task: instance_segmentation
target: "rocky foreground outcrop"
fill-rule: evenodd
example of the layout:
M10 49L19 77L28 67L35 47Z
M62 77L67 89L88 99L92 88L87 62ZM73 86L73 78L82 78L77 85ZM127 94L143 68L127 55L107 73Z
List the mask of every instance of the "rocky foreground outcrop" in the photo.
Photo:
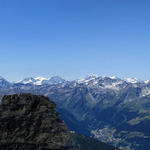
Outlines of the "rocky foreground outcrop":
M0 149L5 150L52 150L57 149L61 150L66 149L66 144L68 137L68 133L66 125L62 122L60 118L59 113L56 112L56 104L47 98L47 97L28 94L17 94L13 95L7 95L3 96L0 106Z

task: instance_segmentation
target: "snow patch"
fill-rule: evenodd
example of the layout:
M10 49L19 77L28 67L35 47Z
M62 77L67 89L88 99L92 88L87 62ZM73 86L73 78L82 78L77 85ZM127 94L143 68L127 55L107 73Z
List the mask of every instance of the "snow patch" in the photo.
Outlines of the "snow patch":
M129 84L130 83L134 84L139 82L139 79L135 78L125 78L125 82L126 80Z

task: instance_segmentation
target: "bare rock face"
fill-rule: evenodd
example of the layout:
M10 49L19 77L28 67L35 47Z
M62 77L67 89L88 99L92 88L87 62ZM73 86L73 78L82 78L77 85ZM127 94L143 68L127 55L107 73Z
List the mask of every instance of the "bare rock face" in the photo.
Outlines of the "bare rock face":
M67 140L68 138L68 134L66 125L60 120L59 113L56 112L56 104L48 99L47 97L28 94L16 94L14 95L7 95L3 96L0 106L0 148L4 150L48 150L61 149L61 150L65 149Z

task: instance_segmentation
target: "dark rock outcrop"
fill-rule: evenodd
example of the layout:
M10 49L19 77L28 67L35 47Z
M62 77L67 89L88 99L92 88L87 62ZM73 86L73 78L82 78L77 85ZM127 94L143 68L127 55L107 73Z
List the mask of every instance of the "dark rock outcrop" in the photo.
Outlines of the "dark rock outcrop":
M68 137L68 133L66 125L60 120L59 112L58 114L56 111L56 104L48 99L47 97L28 94L17 94L13 95L7 95L3 96L0 106L0 148L4 150L52 150L57 149L61 150L66 149L66 144Z

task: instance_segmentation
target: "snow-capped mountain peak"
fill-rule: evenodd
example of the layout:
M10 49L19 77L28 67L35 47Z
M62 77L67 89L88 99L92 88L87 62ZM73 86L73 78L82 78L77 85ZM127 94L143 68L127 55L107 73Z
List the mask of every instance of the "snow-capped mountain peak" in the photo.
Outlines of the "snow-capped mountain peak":
M111 76L108 78L113 79L117 79L119 78L115 76Z
M64 79L58 76L54 76L50 78L49 81L49 82L53 84L64 83L66 81Z
M125 78L124 80L129 83L133 83L132 84L140 82L139 81L139 79L137 78Z
M88 80L89 79L92 79L90 80L100 77L96 74L91 74L87 76L84 78Z
M6 79L1 76L0 77L0 87L5 86L9 86L10 84Z
M92 74L85 77L86 78L77 79L76 81L79 83L86 83L92 80L96 80L94 79L98 78L98 75L94 74Z
M82 84L86 85L85 86L98 88L102 90L106 89L115 90L120 90L127 87L128 84L133 84L134 88L135 87L139 86L139 84L142 86L148 86L150 84L150 80L148 80L142 81L136 78L124 78L122 79L115 76L109 76L111 77L104 76L100 76L94 74L90 75L89 75L84 78L79 79L72 81L67 81L62 78L58 76L53 76L49 78L41 77L28 77L23 80L15 83L29 84L36 85L55 85L60 84L58 85L64 86L66 84L70 83L70 84L74 83L74 85ZM0 77L0 85L2 80L8 82L2 77ZM4 81L3 83L5 84Z
M17 83L28 84L38 85L47 84L56 84L65 82L65 80L58 76L54 76L50 78L38 77L34 77L36 78L30 77L26 78L23 80L17 82Z
M31 77L28 77L22 80L17 82L18 83L27 84L32 83L36 81L35 79Z
M145 84L149 84L150 82L150 80L145 80L144 82Z
M49 80L47 78L41 77L36 77L33 79L37 80L41 80L39 81L45 80Z
M33 79L37 80L33 83L36 85L42 85L44 81L45 82L49 80L49 79L42 77L37 77Z
M47 79L42 77L38 77L32 78L34 77L30 77L26 78L22 80L17 82L17 83L28 84L41 85L43 80L45 80Z

